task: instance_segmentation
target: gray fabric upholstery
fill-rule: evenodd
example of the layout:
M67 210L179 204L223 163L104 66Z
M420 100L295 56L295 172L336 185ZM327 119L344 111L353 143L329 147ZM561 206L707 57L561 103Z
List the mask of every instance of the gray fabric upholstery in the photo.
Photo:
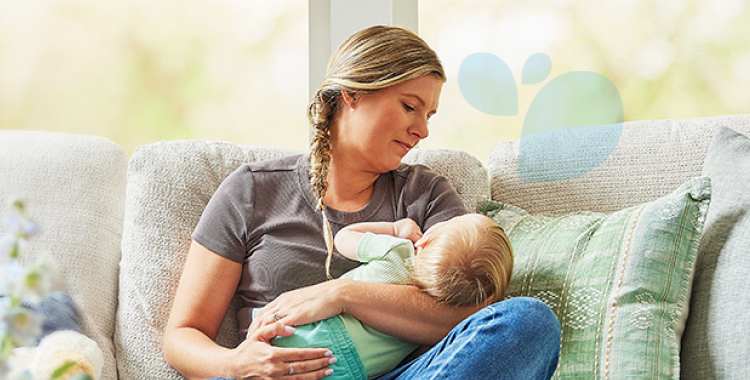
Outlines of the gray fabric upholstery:
M96 341L104 353L103 379L110 380L121 379L182 379L162 360L161 336L189 242L189 236L208 199L224 177L242 163L296 153L290 150L203 141L175 141L143 145L136 150L129 164L124 150L102 137L40 132L0 131L0 214L7 212L6 198L11 195L22 196L43 232L30 242L29 251L47 250L58 260L67 290L78 308L82 332ZM591 172L563 182L521 183L518 174L518 142L500 143L491 152L486 170L477 159L466 153L447 150L416 149L403 159L408 163L422 163L445 175L456 189L469 210L474 211L479 200L489 198L520 206L532 213L588 210L609 212L656 199L674 190L682 183L705 172L713 179L714 190L707 220L706 239L699 255L691 301L691 309L682 343L682 377L686 379L744 378L749 371L748 304L749 243L747 155L734 148L739 138L717 141L709 151L709 146L719 126L727 126L743 134L750 135L750 114L705 118L625 122L619 143L612 155ZM228 347L237 343L233 308L226 318L218 340Z
M54 257L64 280L63 286L78 307L82 332L97 343L103 352L104 359L103 380L117 380L114 350L111 338L114 332L114 322L117 305L117 275L124 210L127 155L120 147L106 138L90 136L43 132L13 131L0 131L0 215L5 215L8 210L6 199L14 195L25 201L30 215L40 224L41 234L30 239L27 254L46 250ZM5 227L0 225L0 235Z
M750 372L750 329L750 298L747 293L750 287L750 138L727 128L720 128L711 145L704 164L704 174L712 179L712 199L700 248L698 262L693 285L689 323L684 335L682 353L682 378L701 380L746 378Z
M274 148L245 146L228 143L200 141L174 141L150 144L138 147L131 158L128 168L128 179L120 274L119 308L117 313L115 340L119 375L121 380L156 380L183 379L181 375L169 367L163 358L161 349L163 333L190 242L190 236L208 201L223 179L243 163L274 158L299 152ZM233 303L221 327L217 340L223 346L232 347L238 345L236 313L237 304Z
M665 120L637 121L624 123L619 143L610 156L599 166L587 173L572 179L556 182L521 182L518 173L518 161L519 141L497 144L490 153L488 162L492 199L519 206L531 213L552 212L590 211L611 212L653 200L669 193L690 178L701 175L703 161L717 126L728 126L744 133L750 133L750 115L734 115L709 118L700 118L681 120ZM528 177L539 177L532 173Z
M422 164L443 175L456 190L469 212L476 212L482 199L489 198L489 188L487 171L479 160L465 152L445 149L415 149L410 151L408 155L404 157L403 162L410 164Z
M690 178L702 175L706 156L713 139L721 127L728 127L745 135L750 134L750 115L731 115L715 117L680 120L637 121L624 123L619 143L612 153L600 166L581 176L560 182L520 182L518 172L518 158L519 142L498 143L490 153L488 165L492 199L519 206L532 213L561 213L584 210L589 211L613 212L623 208L650 201L666 194ZM747 298L742 289L748 289L748 243L742 248L729 250L725 248L719 254L699 253L691 300L691 306L681 347L681 376L686 379L745 378L747 373L747 334L743 335L737 324L747 325L748 317ZM740 219L749 210L746 201L750 188L744 176L737 173L747 167L739 157L722 159L710 158L712 169L706 168L708 176L722 175L734 178L723 184L720 179L709 208L708 218L716 218L705 230L710 239L719 240L726 237L719 226L736 218L730 241L737 241L736 232L748 237L748 225ZM738 371L730 369L743 359L745 367L737 365ZM727 204L729 198L736 198L734 206ZM728 213L729 217L719 217L721 212ZM712 155L718 156L719 152L712 148ZM716 169L722 165L726 168L723 172Z

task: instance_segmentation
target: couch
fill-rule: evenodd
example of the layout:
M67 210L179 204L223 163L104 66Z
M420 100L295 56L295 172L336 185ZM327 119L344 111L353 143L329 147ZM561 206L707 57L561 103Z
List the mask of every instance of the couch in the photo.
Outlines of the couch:
M130 157L116 144L103 137L45 132L0 131L0 197L18 196L26 201L29 213L41 223L43 233L30 242L27 252L48 251L57 259L65 288L77 305L83 332L97 342L106 357L102 379L181 379L164 361L160 350L162 334L193 229L206 203L222 179L242 163L297 153L293 150L208 141L166 141L139 146ZM520 141L499 143L490 153L487 167L468 153L442 149L414 149L403 161L424 164L446 175L469 209L483 212L516 210L542 217L578 212L577 218L602 218L667 196L686 182L703 187L701 191L688 190L696 204L683 218L692 218L694 239L687 239L689 259L674 263L682 275L681 294L671 303L671 328L648 333L661 344L649 346L637 355L647 355L643 362L603 362L622 340L638 341L640 335L607 335L606 327L588 327L578 314L566 314L562 329L571 342L563 341L565 357L555 378L643 378L738 379L750 372L750 309L747 294L750 269L750 244L708 255L704 239L710 235L719 248L730 245L728 240L750 236L747 196L750 190L746 169L750 151L744 150L745 158L716 158L719 167L730 168L721 186L733 190L721 201L724 192L712 177L690 181L704 174L706 156L723 145L712 141L721 127L728 127L746 136L750 134L750 114L691 119L624 122L618 145L602 164L581 176L556 182L523 182L518 173ZM237 345L236 304L232 304L219 333L219 343L228 346ZM598 312L580 302L592 302L593 294L562 304L561 299L544 299L557 309L574 306L572 310ZM650 322L646 302L664 300L639 300L631 322ZM713 205L723 202L730 215L712 223ZM566 348L590 344L598 351L592 357ZM662 361L663 369L652 373L652 361ZM545 262L535 258L535 271L542 270ZM528 274L514 272L514 280L526 279ZM562 171L566 165L577 165L574 161L556 163ZM1 202L0 214L7 212L7 204ZM538 275L535 284L544 284L544 276ZM660 287L644 279L645 287ZM636 323L641 334L649 329ZM623 273L621 281L634 281ZM641 253L632 250L630 260ZM677 203L669 198L665 202L670 206ZM531 295L552 294L541 290ZM518 261L524 254L519 247ZM577 278L584 279L585 270Z

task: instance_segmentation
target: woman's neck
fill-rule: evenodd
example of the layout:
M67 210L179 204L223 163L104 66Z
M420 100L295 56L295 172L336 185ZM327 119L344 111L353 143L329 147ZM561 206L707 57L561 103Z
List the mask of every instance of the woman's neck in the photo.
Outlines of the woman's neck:
M332 158L329 168L328 178L328 188L323 202L328 206L339 211L351 212L360 210L369 202L373 195L375 183L380 174L376 173L358 170L350 165L342 164L338 166Z

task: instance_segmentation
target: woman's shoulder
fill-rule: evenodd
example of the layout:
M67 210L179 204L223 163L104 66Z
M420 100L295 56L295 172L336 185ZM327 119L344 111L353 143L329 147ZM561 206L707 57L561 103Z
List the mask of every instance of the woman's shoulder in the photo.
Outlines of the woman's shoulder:
M397 207L397 211L402 209L403 213L397 213L397 218L408 217L413 219L425 230L436 223L467 212L458 194L446 177L424 165L418 164L403 164L392 172L394 191L398 198L398 203L404 207Z
M302 154L297 154L295 155L290 155L277 158L253 162L244 164L241 168L250 172L283 172L296 170L305 163L303 159L306 155Z
M445 177L438 172L433 170L427 166L420 164L408 164L402 163L399 167L392 172L395 181L405 183L420 183L425 184L433 182L440 179L445 180Z
M424 165L420 164L401 164L397 169L391 172L393 176L393 183L397 193L405 194L414 197L433 196L440 193L449 192L456 192L450 185L446 177Z
M303 164L304 159L303 155L299 154L259 161L244 163L238 167L223 180L222 185L226 187L237 187L235 186L245 187L249 184L258 183L258 181L266 181L284 180L287 176L294 175Z

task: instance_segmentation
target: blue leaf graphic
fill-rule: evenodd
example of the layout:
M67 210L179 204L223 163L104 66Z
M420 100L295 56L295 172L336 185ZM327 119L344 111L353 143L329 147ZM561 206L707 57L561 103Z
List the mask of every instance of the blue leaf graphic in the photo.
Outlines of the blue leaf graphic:
M485 113L498 116L510 116L518 114L518 97L516 84L511 71L507 64L501 58L489 53L474 53L464 59L459 69L458 77L461 94L474 108Z
M601 74L587 71L578 71L563 74L548 82L535 97L525 117L519 149L519 177L522 182L544 182L561 181L577 177L590 171L606 160L619 142L624 118L624 111L620 94L614 83Z
M551 60L548 55L541 53L536 53L529 57L524 64L522 75L522 84L529 85L540 83L548 77L551 71Z

